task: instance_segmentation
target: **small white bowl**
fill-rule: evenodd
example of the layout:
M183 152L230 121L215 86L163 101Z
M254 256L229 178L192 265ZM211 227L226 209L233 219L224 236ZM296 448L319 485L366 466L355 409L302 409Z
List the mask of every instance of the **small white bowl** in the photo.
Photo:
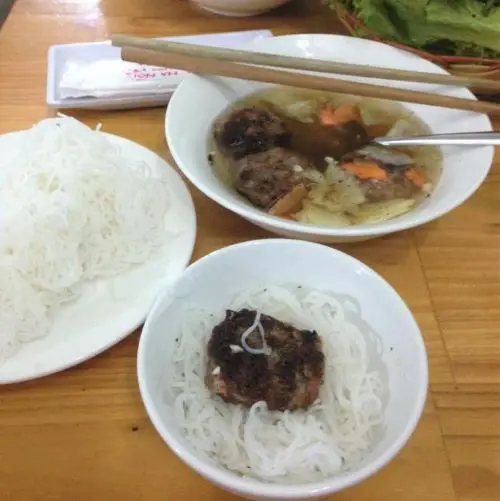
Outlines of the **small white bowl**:
M444 159L443 172L431 197L407 214L382 223L359 225L345 228L311 225L287 220L270 215L255 207L221 182L214 174L207 160L207 143L213 120L224 110L240 98L269 86L265 84L203 75L189 75L175 92L168 106L166 120L166 137L171 152L177 164L189 180L203 193L224 207L259 226L279 235L328 243L364 240L419 226L442 216L467 200L477 189L488 174L493 159L494 147L448 147L442 149ZM436 73L446 73L443 69L415 55L377 42L336 35L292 35L259 40L245 47L249 50L303 57ZM436 133L484 131L491 130L491 123L486 115L422 105L406 104L407 108L415 113ZM469 99L476 99L467 89L394 81L377 81L382 85L439 93ZM340 76L336 77L366 82L368 79Z
M195 4L207 11L220 15L235 17L247 17L261 14L278 7L290 1L291 0L190 0Z
M138 354L138 380L143 402L154 426L163 439L179 458L202 476L220 487L243 497L261 500L282 500L309 499L327 495L357 484L375 473L393 459L411 436L422 413L426 398L428 381L428 369L426 353L421 333L410 311L394 289L377 274L361 262L341 252L322 245L301 241L281 239L267 239L239 244L219 250L197 261L186 270L172 291L167 291L158 298L147 319L142 332ZM223 311L236 292L249 287L267 284L278 284L295 283L315 289L328 290L355 298L360 308L362 318L382 340L381 360L387 370L388 389L384 437L362 461L350 470L320 482L300 485L277 485L237 476L224 468L215 466L193 450L179 429L173 412L172 403L165 394L165 376L186 303L213 311Z

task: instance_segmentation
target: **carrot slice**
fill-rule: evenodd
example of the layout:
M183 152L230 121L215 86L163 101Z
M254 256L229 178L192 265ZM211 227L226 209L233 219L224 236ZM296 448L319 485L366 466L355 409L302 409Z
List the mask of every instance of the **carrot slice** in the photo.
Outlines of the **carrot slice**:
M387 172L379 166L376 162L364 161L357 161L339 165L341 168L350 173L354 175L359 179L368 180L372 179L373 180L386 181L388 177Z
M334 124L334 115L335 111L334 109L329 107L324 107L320 112L320 121L322 125L330 125Z
M356 107L348 104L344 104L335 109L328 106L322 109L320 113L320 120L321 124L326 125L341 125L348 122L352 121L356 121L360 118Z
M405 171L405 177L412 182L417 186L421 188L424 185L426 181L424 173L414 168L411 168Z
M302 184L297 185L289 192L281 198L269 209L269 213L276 216L283 216L290 213L300 210L303 199L307 196L308 192L307 188Z

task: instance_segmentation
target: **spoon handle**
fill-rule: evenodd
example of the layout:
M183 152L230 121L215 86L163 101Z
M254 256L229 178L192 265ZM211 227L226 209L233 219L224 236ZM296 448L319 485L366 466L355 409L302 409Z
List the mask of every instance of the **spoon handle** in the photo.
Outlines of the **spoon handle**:
M449 145L472 146L500 145L500 132L487 131L489 132L456 133L444 134L436 134L424 136L404 137L380 137L373 140L377 144L385 146L414 146L437 145Z

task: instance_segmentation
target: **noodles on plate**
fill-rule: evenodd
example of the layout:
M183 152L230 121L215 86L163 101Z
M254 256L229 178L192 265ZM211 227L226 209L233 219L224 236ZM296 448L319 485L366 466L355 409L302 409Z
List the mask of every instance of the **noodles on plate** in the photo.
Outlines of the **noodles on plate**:
M154 176L148 165L127 157L116 144L98 130L93 130L73 118L59 117L41 121L31 129L15 135L2 138L2 157L0 161L0 320L2 327L0 338L0 362L12 355L25 342L45 336L49 333L53 314L62 305L79 298L83 285L89 281L114 277L150 259L169 241L165 225L165 216L169 207L168 185L162 179Z

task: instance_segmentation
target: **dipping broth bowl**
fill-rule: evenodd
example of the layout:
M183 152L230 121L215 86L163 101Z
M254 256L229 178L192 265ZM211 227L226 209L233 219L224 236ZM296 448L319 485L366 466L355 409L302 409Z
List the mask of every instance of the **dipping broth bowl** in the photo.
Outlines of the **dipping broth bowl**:
M277 217L257 208L221 181L215 174L208 160L209 138L214 120L225 110L245 96L272 85L214 76L191 74L185 78L173 95L166 112L166 137L169 148L178 166L190 181L207 196L222 206L260 227L282 236L326 243L361 241L420 226L444 215L463 203L478 189L490 170L494 151L493 146L473 147L441 147L443 158L442 172L431 196L409 212L393 219L373 224L363 224L345 227L313 225ZM445 71L434 64L415 55L378 42L337 35L290 35L258 40L244 49L261 52L368 65L378 65L394 68L443 74ZM471 112L407 103L405 107L423 121L435 133L487 131L492 129L490 119L485 115ZM438 93L468 99L476 99L468 89L416 83L379 80L380 85ZM338 75L337 78L373 83L370 79Z

